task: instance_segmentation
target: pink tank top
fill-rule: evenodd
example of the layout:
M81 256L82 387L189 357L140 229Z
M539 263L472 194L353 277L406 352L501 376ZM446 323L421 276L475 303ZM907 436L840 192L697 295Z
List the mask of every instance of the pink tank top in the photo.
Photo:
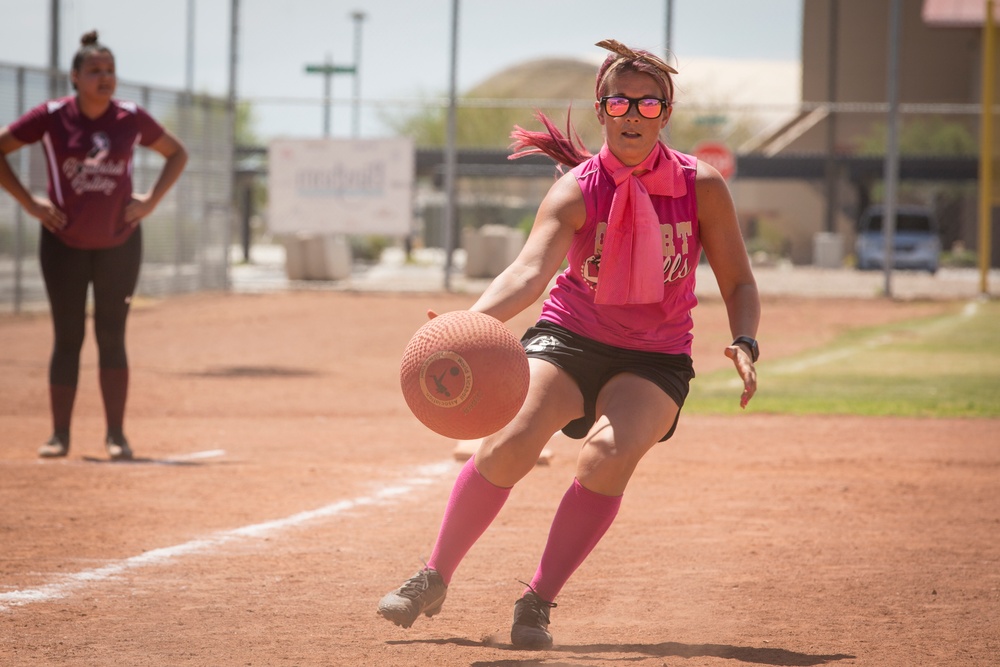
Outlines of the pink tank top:
M652 201L659 217L662 241L664 297L659 303L631 305L596 305L594 300L599 274L603 241L615 186L609 174L601 168L599 158L595 156L572 170L582 190L587 212L585 223L576 233L567 256L568 268L559 275L542 308L541 319L557 324L578 334L605 344L630 349L675 354L691 354L693 320L690 312L697 304L695 293L695 276L701 253L695 184L697 158L668 149L668 153L683 166L687 192L681 197L651 196Z

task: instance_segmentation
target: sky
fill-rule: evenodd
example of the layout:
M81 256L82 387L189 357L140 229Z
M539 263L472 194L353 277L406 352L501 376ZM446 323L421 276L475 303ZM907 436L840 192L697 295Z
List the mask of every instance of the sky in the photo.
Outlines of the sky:
M798 98L802 0L459 0L456 82L459 94L510 66L544 57L576 57L598 63L605 53L593 44L608 37L662 54L667 42L667 6L672 6L671 44L679 89L744 104L791 105ZM323 76L304 72L306 65L324 63L329 56L334 65L358 67L357 83L363 102L359 136L378 136L386 131L368 101L405 109L408 100L446 97L450 85L453 0L239 0L236 96L253 102L259 136L321 136L323 128ZM61 0L60 67L68 69L82 33L97 28L101 41L114 50L119 80L183 90L188 81L188 6L193 6L193 89L225 97L229 87L230 0ZM50 57L50 0L0 0L0 63L45 67ZM354 76L342 74L333 77L332 136L352 136ZM360 25L360 56L355 64L355 35ZM351 17L356 11L365 13L360 23Z

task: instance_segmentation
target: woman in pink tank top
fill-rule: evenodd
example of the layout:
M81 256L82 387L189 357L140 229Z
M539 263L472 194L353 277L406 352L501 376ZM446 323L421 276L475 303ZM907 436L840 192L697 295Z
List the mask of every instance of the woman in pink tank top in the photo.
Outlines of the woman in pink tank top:
M532 469L551 435L558 430L583 441L573 479L556 512L536 573L515 602L511 641L518 648L539 649L551 647L550 612L557 594L613 523L631 475L647 451L673 434L693 373L690 355L695 272L703 250L710 262L728 311L731 342L723 347L742 383L740 403L744 408L756 392L757 331L760 313L759 296L726 182L713 167L666 147L658 138L670 119L675 69L654 54L609 40L596 44L610 52L597 73L595 110L606 141L596 156L562 135L544 115L538 114L547 132L531 132L515 127L513 157L542 152L569 168L544 197L524 248L511 265L496 278L472 307L504 322L535 303L565 260L569 263L550 290L538 322L521 339L530 360L529 394L518 415L502 430L484 439L456 480L432 554L425 567L379 602L380 615L407 628L422 614L430 616L441 611L449 583L462 558L497 516L512 487Z

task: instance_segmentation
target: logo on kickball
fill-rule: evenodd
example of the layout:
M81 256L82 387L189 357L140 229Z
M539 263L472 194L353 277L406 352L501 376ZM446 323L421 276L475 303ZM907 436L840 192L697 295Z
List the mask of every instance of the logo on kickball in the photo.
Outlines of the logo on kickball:
M457 406L464 402L471 393L473 380L470 366L462 356L450 351L439 351L429 356L424 362L420 371L420 385L425 398L438 407L449 408Z

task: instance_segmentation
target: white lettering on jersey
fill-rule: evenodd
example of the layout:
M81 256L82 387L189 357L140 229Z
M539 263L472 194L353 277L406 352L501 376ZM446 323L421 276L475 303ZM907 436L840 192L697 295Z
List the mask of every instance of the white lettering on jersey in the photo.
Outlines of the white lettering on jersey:
M683 221L675 223L664 223L660 225L662 244L664 282L669 283L679 280L690 274L691 270L689 259L689 241L693 233L693 225L691 221ZM594 254L585 260L581 269L581 276L594 288L598 282L601 257L608 224L602 221L596 225L595 236Z

